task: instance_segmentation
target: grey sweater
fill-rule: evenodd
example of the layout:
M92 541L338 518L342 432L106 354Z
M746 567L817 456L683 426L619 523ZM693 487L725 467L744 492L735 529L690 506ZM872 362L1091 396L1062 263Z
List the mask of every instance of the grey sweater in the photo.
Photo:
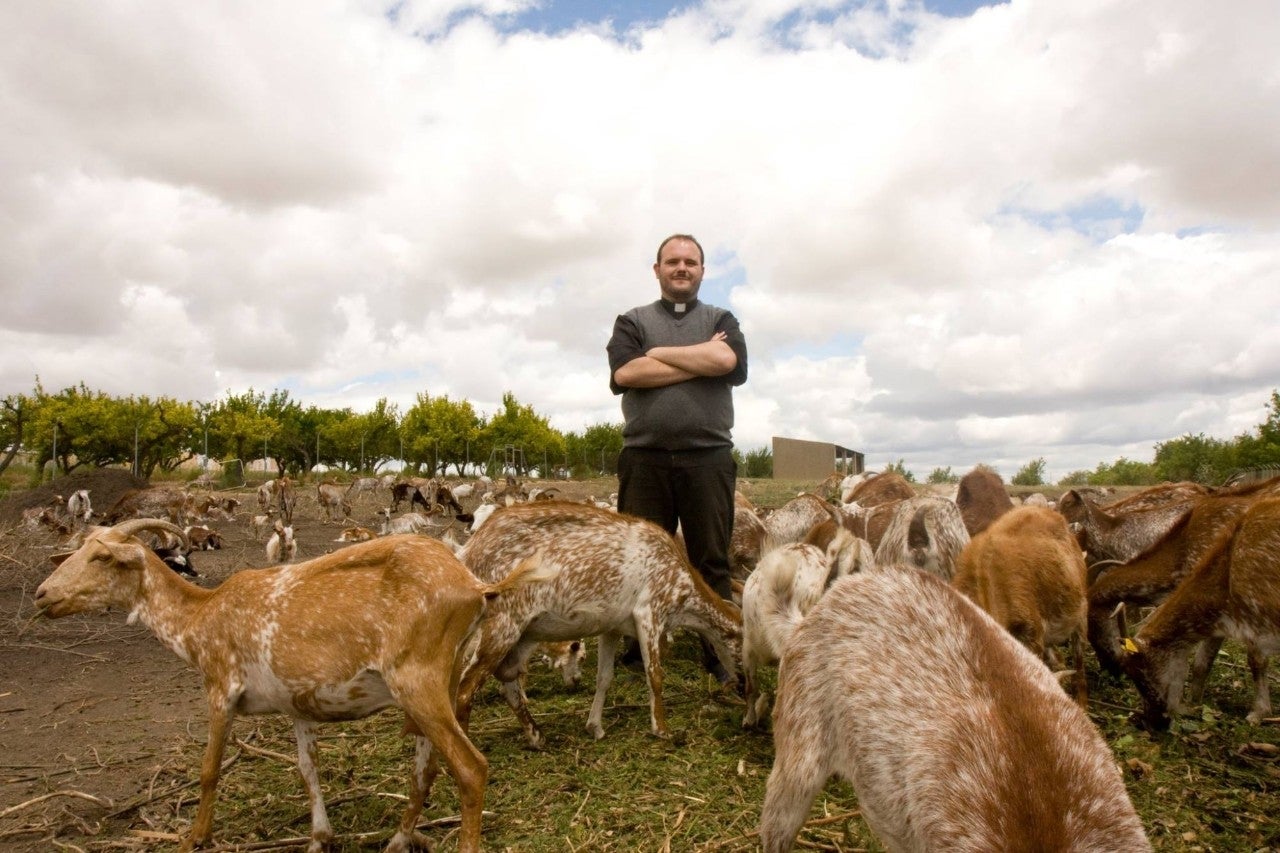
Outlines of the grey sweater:
M732 445L731 431L734 421L732 386L743 384L747 377L746 345L736 318L729 311L701 302L690 303L685 313L676 315L670 302L660 300L633 309L618 317L608 346L611 374L624 364L657 346L683 346L708 341L716 331L724 331L739 361L735 370L721 377L699 377L673 385L657 388L623 388L611 380L611 388L615 394L621 394L624 419L624 445L628 447L673 450L705 449Z

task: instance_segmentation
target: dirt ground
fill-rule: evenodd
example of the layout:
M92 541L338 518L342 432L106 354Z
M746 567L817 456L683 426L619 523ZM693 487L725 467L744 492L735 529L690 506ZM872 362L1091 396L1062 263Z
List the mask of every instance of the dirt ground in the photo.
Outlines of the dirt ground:
M46 486L12 495L0 504L0 851L99 850L141 850L173 847L165 833L147 833L155 816L197 799L198 769L182 757L183 748L205 741L206 711L197 673L161 644L144 627L127 625L124 613L73 616L58 620L35 618L32 602L37 586L50 572L49 556L62 550L58 536L20 529L21 509L47 501L55 489ZM247 521L258 509L251 489L214 493L243 501L234 520L209 522L225 539L224 549L192 554L198 584L211 588L237 570L265 565L264 542L255 539ZM324 524L313 486L303 486L294 512L299 561L345 546L334 541L342 525ZM124 472L100 470L57 481L60 493L88 487L96 510L104 509L137 481ZM390 501L387 492L361 496L353 509L353 522L377 529L376 511ZM587 484L561 483L561 497L583 497L593 489ZM473 508L475 499L462 501L465 509Z

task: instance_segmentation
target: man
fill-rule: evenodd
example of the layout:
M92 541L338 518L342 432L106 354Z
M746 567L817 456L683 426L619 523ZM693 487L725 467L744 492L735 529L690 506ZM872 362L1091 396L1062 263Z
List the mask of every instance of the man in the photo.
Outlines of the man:
M688 234L675 234L661 242L653 269L660 288L660 300L634 308L617 318L607 349L611 371L611 391L622 396L624 447L619 459L619 510L651 520L674 534L679 523L691 562L719 595L731 598L729 548L733 520L736 465L732 456L733 388L747 380L747 349L738 321L729 311L697 300L704 271L704 253L698 241ZM709 656L707 668L724 681L728 677Z

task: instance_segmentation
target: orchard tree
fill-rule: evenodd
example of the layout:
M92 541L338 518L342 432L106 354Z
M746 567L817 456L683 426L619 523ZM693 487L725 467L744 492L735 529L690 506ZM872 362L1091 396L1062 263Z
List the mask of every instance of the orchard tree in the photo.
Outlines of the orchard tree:
M25 440L24 432L28 418L32 410L32 403L24 395L13 394L0 400L0 459L0 473L4 472L16 457Z
M618 458L623 446L623 423L596 423L586 428L583 433L569 433L564 435L564 461L572 476L589 477L594 476L599 472L616 472Z
M545 457L549 462L562 459L565 454L565 443L563 437L549 426L547 419L536 414L531 406L520 404L512 392L504 392L501 410L491 417L480 430L479 443L496 451L511 446L522 451L514 458L515 472L518 476L527 476L533 462L540 464Z
M270 442L277 437L281 430L279 422L267 413L267 399L265 394L251 388L242 394L234 395L228 392L227 397L212 406L207 413L207 427L209 431L209 452L213 457L224 461L234 459L238 460L247 467L249 460L262 458L269 453Z
M1193 436L1189 434L1166 442L1156 443L1154 469L1156 479L1172 482L1189 481L1210 485L1221 483L1236 467L1237 445L1208 437L1201 433Z
M400 424L399 437L403 444L405 459L419 468L425 463L432 473L444 474L448 465L453 465L459 477L465 474L465 465L476 460L479 450L476 443L484 423L469 401L453 401L446 395L432 398L425 392L417 394L415 405L406 412Z
M897 462L889 464L885 468L883 473L896 473L909 483L914 483L915 479L914 474L905 467L904 460L900 458Z

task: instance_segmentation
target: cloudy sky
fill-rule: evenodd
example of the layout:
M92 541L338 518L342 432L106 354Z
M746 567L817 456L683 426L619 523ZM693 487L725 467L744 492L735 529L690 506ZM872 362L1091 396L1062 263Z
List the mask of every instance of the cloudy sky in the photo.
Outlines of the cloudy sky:
M651 266L658 241L675 230L696 233L709 253L702 298L733 310L749 338L751 378L737 393L737 445L755 450L776 435L829 441L864 451L871 469L902 458L921 478L935 467L993 464L1006 476L1042 456L1050 478L1121 457L1150 461L1155 442L1190 433L1229 438L1263 421L1280 366L1280 3L1242 0L1210 8L1201 0L1023 0L989 5L961 0L707 0L681 3L532 0L261 0L205 3L9 1L0 18L0 395L83 383L109 393L215 400L231 390L284 388L303 403L366 410L381 396L409 407L418 392L468 399L488 415L508 390L566 431L622 418L608 389L604 347L617 313L657 297Z

